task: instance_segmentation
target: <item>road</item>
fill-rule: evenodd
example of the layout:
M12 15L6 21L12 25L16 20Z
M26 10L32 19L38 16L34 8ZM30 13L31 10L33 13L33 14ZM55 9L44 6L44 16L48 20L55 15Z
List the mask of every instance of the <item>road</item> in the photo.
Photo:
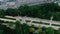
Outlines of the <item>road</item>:
M24 20L30 20L30 22L26 24L30 25L28 26L34 25L36 27L51 27L57 30L60 28L60 26L52 26L43 24L33 23L31 22L33 21L42 22L49 23L50 25L50 20L41 19L37 18L25 17L20 17L22 16L18 17L14 17L10 16L4 16L10 18L14 18L18 20L21 19L23 20L21 22L22 24L27 22ZM16 20L13 20L0 18L0 20L12 22L16 22ZM52 21L52 24L56 24L60 25L60 21ZM4 25L6 25L5 23ZM7 26L8 26L8 25L7 24Z
M47 27L51 27L49 26L51 25L40 24L36 23L32 23L32 21L43 22L51 24L50 23L52 24L57 24L60 25L60 21L52 21L52 23L51 22L51 20L42 19L38 18L26 17L20 17L22 16L16 17L8 16L4 16L10 18L14 18L18 20L21 19L22 20L21 23L26 23L26 19L27 20L30 20L30 23L27 23L29 26L34 25L36 27L45 27L43 26ZM60 28L59 26L51 26L53 28L57 30Z
M20 19L25 22L26 20L30 20L32 22L33 21L40 22L51 23L51 20L42 19L38 18L26 17L20 17L22 16L17 17L7 16L4 17L11 18ZM52 24L59 24L60 26L60 21L52 21Z

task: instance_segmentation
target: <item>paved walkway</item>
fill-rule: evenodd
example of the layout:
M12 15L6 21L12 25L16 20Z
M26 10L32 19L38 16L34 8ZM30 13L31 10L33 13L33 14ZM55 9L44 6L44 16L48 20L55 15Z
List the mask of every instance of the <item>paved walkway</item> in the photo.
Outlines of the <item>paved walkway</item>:
M60 21L52 21L51 23L51 20L48 20L36 18L26 17L15 17L9 16L5 16L5 17L18 19L18 20L21 19L22 19L21 23L25 23L25 20L31 20L31 22L26 24L30 25L28 26L34 25L36 27L50 27L50 26L50 25L39 24L37 23L32 23L32 21L43 22L51 24L49 23L53 24L57 24L60 25ZM16 20L13 20L0 18L0 20L7 21L8 21L11 22L9 21L16 22ZM58 30L59 27L60 29L60 26L52 26L51 27L57 30Z
M39 24L37 23L32 23L32 21L41 22L50 23L48 24L52 23L50 24L56 24L60 25L60 21L52 21L51 23L51 20L49 20L37 18L25 17L20 17L22 16L18 17L14 17L10 16L4 16L6 17L18 19L22 19L21 23L25 23L25 20L31 20L31 22L27 24L30 26L33 25L36 27L41 27L45 26L46 27L50 27L50 26L50 25ZM59 26L52 26L51 27L57 30L59 29L57 28L60 28Z
M51 20L49 20L37 18L25 17L20 17L22 16L18 17L14 17L10 16L4 16L10 18L21 19L23 21L27 20L39 22L51 23ZM52 24L59 24L60 26L60 21L52 21Z

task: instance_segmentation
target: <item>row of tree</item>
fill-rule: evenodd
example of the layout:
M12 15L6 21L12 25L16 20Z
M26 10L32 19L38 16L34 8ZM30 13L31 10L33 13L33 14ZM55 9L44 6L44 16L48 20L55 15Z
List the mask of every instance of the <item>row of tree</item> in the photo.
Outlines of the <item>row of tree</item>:
M0 9L0 16L8 15L11 16L19 16L17 15L22 16L35 17L45 19L50 19L51 16L53 16L53 20L55 20L60 21L60 6L56 3L45 3L43 4L31 6L26 6L28 5L21 6L18 8L12 9L14 8L9 8L6 10L4 10Z
M47 27L41 27L43 28L40 27L38 28L33 25L32 26L28 26L28 25L24 23L25 24L21 24L18 20L15 24L16 24L16 28L17 34L60 34L60 30L55 30L51 27L45 28Z
M41 27L43 28L39 27L38 28L33 25L32 26L28 26L28 25L24 23L25 24L21 24L19 21L16 21L15 26L16 26L15 29L11 29L7 27L0 24L0 34L60 34L60 30L55 30L51 27L45 28L47 27Z

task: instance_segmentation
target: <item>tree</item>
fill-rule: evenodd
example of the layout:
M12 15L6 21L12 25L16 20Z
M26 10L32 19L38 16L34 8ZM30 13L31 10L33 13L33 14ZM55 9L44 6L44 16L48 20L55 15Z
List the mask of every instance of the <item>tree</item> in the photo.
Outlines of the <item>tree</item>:
M6 10L6 15L13 16L17 16L18 14L18 10L17 9L9 8Z
M27 11L28 13L29 6L23 5L25 6L20 6L18 9L21 14L19 15L23 16L27 16Z
M44 27L46 26L42 27L42 33L45 34L46 34L46 27Z
M22 16L26 16L33 17L37 17L37 13L39 9L38 6L31 6L23 5L25 6L20 6L18 9L20 12Z
M32 26L29 27L29 30L30 34L33 34L35 32L35 28L33 24Z
M37 17L39 9L39 7L37 6L31 6L29 7L29 11L28 15L32 17Z
M2 9L0 9L0 17L4 17L5 15L5 11Z
M17 32L17 34L22 34L22 30L21 27L22 29L20 22L18 21L16 21L15 26L16 24L16 28L15 28Z
M54 29L50 27L49 26L46 30L46 34L54 34Z
M15 25L13 24L15 23L11 22L7 24L10 26L8 27L13 27Z
M54 16L53 20L60 21L60 12L58 12L54 13L53 17Z
M3 34L4 31L2 30L0 30L0 34Z
M25 34L29 34L29 26L28 25L24 23L23 26L23 33Z
M42 34L42 28L39 28L38 30L39 34Z
M53 12L58 12L56 11L60 12L59 11L60 6L58 4L54 3L45 3L41 5L41 9L44 10L50 11Z

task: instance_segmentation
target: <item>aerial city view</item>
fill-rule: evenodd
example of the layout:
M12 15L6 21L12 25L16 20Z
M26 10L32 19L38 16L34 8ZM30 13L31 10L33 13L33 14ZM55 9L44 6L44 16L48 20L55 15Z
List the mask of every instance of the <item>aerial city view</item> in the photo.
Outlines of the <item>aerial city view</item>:
M60 0L0 0L0 34L60 34Z

